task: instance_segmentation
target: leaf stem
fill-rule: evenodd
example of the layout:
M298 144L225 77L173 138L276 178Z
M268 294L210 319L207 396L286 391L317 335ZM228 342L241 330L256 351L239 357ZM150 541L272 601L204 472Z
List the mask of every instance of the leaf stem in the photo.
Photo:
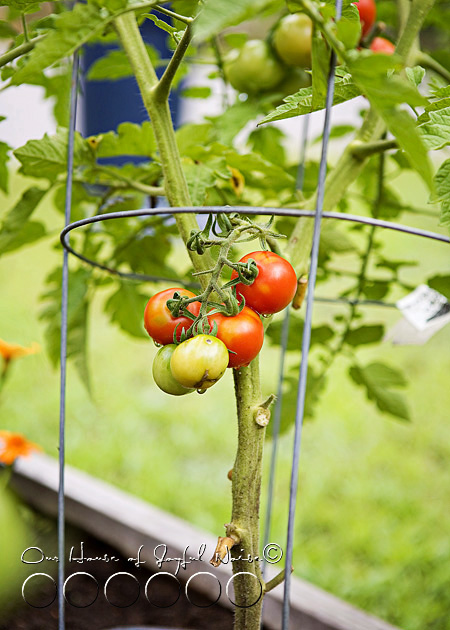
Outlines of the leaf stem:
M174 19L182 22L186 24L186 25L190 25L193 22L194 18L181 15L173 11L161 6L157 5L153 7L155 11L157 11Z
M17 58L31 51L39 41L43 40L47 35L40 35L18 46L13 48L0 56L0 68L7 64L13 61Z
M383 140L375 141L370 143L354 142L350 144L351 151L353 156L363 160L375 154L394 149L398 148L397 140L393 139L391 140Z
M432 56L427 54L423 52L419 52L416 57L415 62L420 65L435 72L445 80L450 83L450 72L436 60Z
M155 90L155 98L163 101L168 98L173 80L178 69L184 57L192 38L192 29L190 25L188 25L185 30L182 37L167 66Z
M29 42L29 37L27 24L26 19L26 17L24 13L22 13L21 16L22 25L23 29L24 39L25 37L25 42Z

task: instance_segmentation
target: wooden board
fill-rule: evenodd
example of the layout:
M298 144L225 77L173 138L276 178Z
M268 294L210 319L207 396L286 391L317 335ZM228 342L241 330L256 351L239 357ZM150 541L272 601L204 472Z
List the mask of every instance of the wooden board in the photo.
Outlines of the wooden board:
M221 583L223 593L218 603L229 608L234 608L225 593L227 583L232 574L230 564L214 568L208 563L215 550L217 538L191 525L185 521L115 487L74 468L65 466L66 521L82 529L115 548L127 557L136 558L140 548L139 558L149 570L175 572L177 561L158 563L163 551L162 545L167 545L166 558L198 557L200 548L206 547L201 560L193 561L179 570L178 577L183 584L198 571L213 573ZM291 592L291 630L396 630L395 627L352 606L306 581L293 577ZM45 455L37 454L29 458L19 458L15 465L11 483L28 504L51 516L57 516L58 462ZM281 612L284 588L280 585L266 596L264 601L263 618L266 630L279 630L281 626ZM198 590L208 595L209 579L197 579ZM277 571L268 572L267 579L271 578Z

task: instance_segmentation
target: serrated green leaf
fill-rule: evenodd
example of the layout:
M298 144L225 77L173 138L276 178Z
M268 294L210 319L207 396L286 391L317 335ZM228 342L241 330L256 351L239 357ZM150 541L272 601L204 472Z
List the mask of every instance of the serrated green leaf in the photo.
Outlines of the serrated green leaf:
M238 102L225 110L225 112L219 116L207 118L213 122L214 126L215 135L218 142L231 146L238 133L244 128L247 123L257 118L261 115L261 109L259 103L253 101Z
M194 24L194 30L195 36L198 41L204 41L220 33L225 28L239 24L245 20L253 17L270 5L277 4L282 4L273 0L238 0L222 0L218 3L217 0L208 0L203 6L202 10Z
M121 123L118 127L116 132L111 131L101 135L101 139L98 146L97 152L98 158L129 155L153 157L156 150L156 142L152 126L150 122L146 121L139 125L134 123L128 122Z
M441 215L440 219L442 225L450 225L450 159L447 159L440 167L436 174L434 179L437 195L437 199L441 204Z
M420 66L416 66L412 68L406 68L405 72L407 76L411 83L417 87L421 84L426 74L426 70Z
M34 0L3 0L2 5L6 5L13 9L15 9L23 13L32 13L36 12L40 9L41 3Z
M57 175L66 172L67 168L67 141L68 135L66 129L59 129L57 135L49 136L47 133L41 140L30 140L23 146L17 149L13 152L15 156L21 163L20 172L24 175L42 178L46 178L53 182ZM84 140L79 133L76 133L74 147L74 160L76 165L92 162L93 158Z
M352 346L356 346L374 343L380 340L384 334L384 326L380 325L364 325L349 331L346 336L344 342Z
M74 364L83 383L90 393L90 381L87 356L87 326L89 302L88 297L88 290L91 273L88 269L80 268L74 271L69 271L68 317L67 338L67 356ZM45 335L47 351L53 364L56 366L59 362L60 352L61 310L61 282L62 272L61 268L56 268L48 277L46 282L50 290L41 297L47 303L39 318L46 323Z
M300 89L297 93L289 96L284 99L284 103L278 107L272 112L266 116L257 124L261 125L273 121L281 120L310 113L324 108L324 103L315 110L312 106L312 87ZM355 84L350 74L346 74L343 76L336 76L333 103L335 105L342 103L357 97L361 93L359 89Z
M125 281L120 283L116 291L110 296L105 305L105 310L110 316L112 322L117 324L122 330L135 337L147 337L143 325L143 314L148 297L139 292L137 285Z
M406 111L399 109L399 105L407 104L413 107L427 104L426 100L409 80L393 73L400 68L396 55L389 56L380 54L369 55L365 53L356 54L349 64L349 68L355 81L381 116L389 130L393 134L412 166L421 176L431 190L433 186L432 170L425 146L414 120Z
M336 29L338 38L344 45L346 49L352 49L359 43L361 36L361 24L358 9L352 4L343 7L342 16L336 23Z
M216 179L215 173L208 167L202 164L195 164L191 162L183 162L183 169L186 179L192 203L194 205L202 206L205 201L205 197L208 189L215 185Z
M374 402L380 411L388 413L404 420L410 420L410 414L406 402L402 396L395 392L390 391L392 388L406 386L406 381L402 373L382 363L375 362L364 367L355 365L350 368L349 372L350 376L355 383L365 388L368 399Z
M331 53L320 31L314 27L312 38L312 98L311 105L312 111L320 110L325 107L326 97L327 93L328 77L330 69L330 63Z
M434 289L446 297L450 302L450 275L436 275L431 278L429 278L427 282L428 286Z
M54 22L55 30L49 32L45 38L39 42L29 54L27 62L21 67L17 71L11 78L11 84L16 85L33 80L34 76L38 75L46 69L62 59L71 55L76 50L92 38L101 34L112 19L112 15L106 14L93 4L76 3L71 11L64 12L55 16Z
M32 227L27 227L29 218L47 192L48 191L33 187L23 193L22 197L17 203L8 213L4 219L0 231L0 255L17 248L26 243L32 242L45 235L45 230L40 223L33 223Z
M112 81L119 80L126 77L133 76L133 72L127 56L123 50L111 50L105 55L96 60L89 68L87 75L88 81ZM160 60L158 52L153 46L146 44L146 49L152 64L157 68L160 64Z
M6 193L8 193L8 182L9 176L8 163L9 159L8 152L12 149L9 145L3 142L0 142L0 188Z
M422 133L422 137L427 147L432 150L438 150L450 145L450 106L437 111L427 110L428 122L420 126L419 129Z
M17 36L17 32L12 26L12 25L7 22L3 20L0 20L0 38L3 39L7 39L14 38Z
M184 98L200 98L205 99L210 97L212 93L211 88L206 86L203 87L199 86L191 86L182 90L181 95Z
M249 136L249 144L253 152L258 153L271 162L279 166L283 166L287 160L283 143L285 135L279 128L271 126L256 128Z

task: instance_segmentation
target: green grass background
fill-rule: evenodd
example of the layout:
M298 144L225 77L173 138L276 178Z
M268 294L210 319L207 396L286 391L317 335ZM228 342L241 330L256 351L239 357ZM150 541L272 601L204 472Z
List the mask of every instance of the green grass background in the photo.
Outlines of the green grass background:
M294 560L296 573L354 604L407 630L450 630L450 386L449 325L424 346L396 347L384 344L361 351L361 363L376 359L404 368L410 382L407 393L413 417L412 423L403 423L378 413L346 376L347 360L339 358L330 371L329 384L319 406L316 420L305 425L302 449ZM156 350L150 341L139 341L123 334L109 323L96 301L89 335L94 397L90 400L71 366L68 373L67 462L143 498L219 536L229 519L231 494L227 473L232 466L236 442L236 426L231 373L204 396L191 395L177 400L158 391L151 378L151 363ZM53 370L44 352L16 361L0 402L0 427L24 433L57 458L59 387L59 374ZM26 345L36 340L43 344L43 329L37 318L44 277L61 255L51 247L54 241L48 240L0 259L0 338ZM448 271L448 247L397 234L386 234L387 249L398 258L421 259L420 269L408 269L405 278L417 283L430 274ZM285 546L292 435L283 436L279 450L272 541ZM262 355L264 394L276 390L278 350L265 346ZM399 181L403 198L425 205L427 195L412 174ZM25 183L16 177L9 200L2 195L0 217ZM316 318L331 321L339 306L317 306ZM372 309L373 314L389 324L400 318L398 312ZM39 209L42 215L54 219L57 230L63 219L51 209ZM415 223L436 230L436 220L426 218Z

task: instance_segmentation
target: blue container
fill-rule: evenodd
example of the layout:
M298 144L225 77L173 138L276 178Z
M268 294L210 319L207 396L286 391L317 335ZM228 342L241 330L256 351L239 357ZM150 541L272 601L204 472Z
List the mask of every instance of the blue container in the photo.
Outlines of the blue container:
M114 81L90 81L84 78L82 82L82 93L80 101L81 113L81 131L84 136L95 135L117 129L118 125L123 122L141 123L149 118L141 98L135 77L130 77ZM166 44L168 34L156 26L151 20L146 20L140 28L145 42L156 48L163 59L169 59L172 53ZM85 46L82 61L82 72L85 77L91 65L109 51L118 49L117 45L90 44ZM176 127L178 117L179 103L179 94L173 93L169 102L174 123ZM110 158L109 163L121 164L124 160L120 158ZM158 77L162 75L164 68L157 68ZM126 161L134 161L128 157ZM142 161L142 157L135 162Z

